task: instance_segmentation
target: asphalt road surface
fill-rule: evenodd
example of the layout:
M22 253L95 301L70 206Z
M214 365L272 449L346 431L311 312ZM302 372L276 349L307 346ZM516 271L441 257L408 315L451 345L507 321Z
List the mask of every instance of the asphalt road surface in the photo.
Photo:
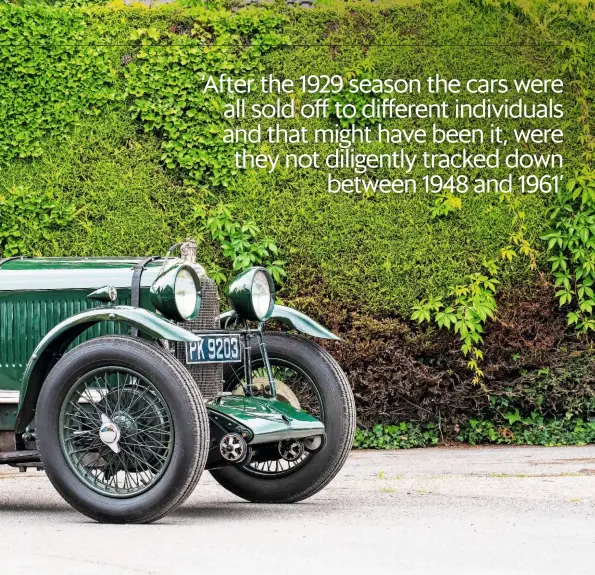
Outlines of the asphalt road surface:
M73 511L57 496L43 473L0 470L0 572L116 575L122 573L176 573L309 574L354 573L359 575L402 574L577 574L595 573L595 446L572 448L521 448L435 449L382 452L355 452L341 474L328 488L310 500L296 505L267 506L247 504L222 489L205 473L197 490L181 509L156 524L144 526L97 525Z

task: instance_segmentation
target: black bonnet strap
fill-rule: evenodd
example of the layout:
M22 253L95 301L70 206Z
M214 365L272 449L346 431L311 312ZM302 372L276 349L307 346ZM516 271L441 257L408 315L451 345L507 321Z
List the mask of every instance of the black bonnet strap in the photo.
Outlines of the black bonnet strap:
M153 256L135 264L133 270L131 289L131 306L135 307L139 307L140 303L140 291L142 274L148 264L160 258L160 256ZM138 336L138 329L133 327L130 334L134 337Z

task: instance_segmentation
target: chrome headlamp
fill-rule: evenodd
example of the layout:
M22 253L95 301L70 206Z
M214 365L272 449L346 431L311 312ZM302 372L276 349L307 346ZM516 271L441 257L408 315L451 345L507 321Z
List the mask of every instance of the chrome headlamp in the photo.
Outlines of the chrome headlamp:
M273 279L270 274L265 268L259 267L254 267L242 273L234 279L229 288L229 302L231 307L241 318L252 321L264 321L268 319L272 313L275 303L275 291Z
M151 302L157 310L169 318L178 321L188 321L194 319L198 315L201 300L200 293L200 280L196 271L189 265L181 265L168 269L156 279L152 285L150 291Z

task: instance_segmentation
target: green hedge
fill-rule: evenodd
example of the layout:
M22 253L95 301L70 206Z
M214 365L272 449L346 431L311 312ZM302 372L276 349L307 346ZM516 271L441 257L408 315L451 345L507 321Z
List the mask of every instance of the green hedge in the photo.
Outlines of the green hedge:
M187 157L192 119L173 130L154 120L155 110L197 91L195 84L173 86L172 93L164 93L172 80L158 80L165 66L172 77L187 70L175 48L144 49L130 37L139 27L182 39L196 21L214 20L228 24L240 18L226 13L206 16L204 10L147 10L5 8L0 13L1 34L11 43L22 33L31 40L26 45L2 46L5 97L0 97L0 158L9 163L0 191L24 182L45 190L49 182L56 195L85 208L82 222L60 235L59 251L70 253L151 252L193 230L194 223L180 211L182 204L223 201L234 203L236 218L255 220L266 233L276 238L288 263L289 278L283 293L289 298L306 294L312 287L339 301L367 312L407 316L416 300L438 293L478 267L484 257L495 257L513 230L510 213L495 197L466 196L461 211L436 221L430 214L432 196L359 198L326 194L325 174L317 171L264 173L250 171L223 177L228 187L214 186L197 160L173 156L164 145L180 145ZM376 75L430 76L547 77L553 68L547 50L534 46L536 30L499 12L484 12L465 2L430 2L411 7L358 7L348 10L288 11L282 31L296 47L271 48L255 55L267 72L295 78L303 73L347 73L364 64ZM527 196L522 204L527 217L529 241L535 241L545 226L545 199ZM567 143L562 150L570 164L581 155L569 121ZM145 89L144 103L163 99L145 114L136 94ZM524 266L518 266L510 282L525 280ZM184 195L183 181L196 187L192 199ZM32 251L57 253L52 246L29 246ZM272 17L272 12L249 11L262 21ZM221 153L209 142L206 149L224 163ZM332 125L330 121L313 120L309 127ZM13 161L15 156L41 158L33 161ZM240 31L246 36L262 33L256 29ZM142 137L134 134L144 126L150 133ZM222 69L207 61L202 69ZM244 67L236 73L259 73ZM400 122L400 127L410 128L414 122ZM163 169L162 155L172 169ZM158 137L164 137L160 157ZM153 73L155 86L145 79ZM397 176L386 171L377 177ZM207 245L205 259L213 257Z
M408 419L435 424L436 418L453 423L490 413L486 393L473 385L450 337L411 330L408 320L415 301L438 294L477 269L483 259L497 257L515 227L510 210L494 196L465 195L461 210L437 220L430 215L434 197L341 197L326 193L326 175L321 171L237 172L230 163L230 152L217 139L223 125L213 102L198 96L198 72L231 69L239 75L267 73L295 78L304 73L349 74L363 69L376 76L410 76L547 78L562 65L557 51L546 43L539 26L508 2L457 0L428 1L417 3L348 4L307 10L282 7L240 9L168 7L161 9L90 7L0 6L0 215L11 207L1 199L23 189L56 208L41 208L49 223L16 239L6 217L0 221L0 247L17 244L24 253L51 255L153 254L192 234L201 240L201 259L209 266L228 268L231 264L204 228L206 213L220 202L230 206L236 221L253 221L277 243L288 274L279 294L325 321L346 338L345 348L333 348L353 382L361 411L360 424L387 423ZM517 263L506 273L504 294L519 313L505 325L494 325L486 338L486 385L501 395L528 370L547 368L561 359L560 340L566 337L550 293L537 285L524 263ZM564 94L566 143L557 149L566 157L568 172L580 163L582 153L573 94ZM536 247L547 224L548 197L526 196L517 208L525 213L526 237ZM528 343L544 329L532 306L538 299L548 315L547 329L559 335L537 350ZM520 392L516 397L525 416L540 407ZM331 121L312 120L308 127L330 127ZM412 128L417 122L392 122L392 127ZM396 177L395 172L376 170L375 177ZM558 403L550 414L563 415L564 406ZM570 397L573 383L565 382L565 392Z

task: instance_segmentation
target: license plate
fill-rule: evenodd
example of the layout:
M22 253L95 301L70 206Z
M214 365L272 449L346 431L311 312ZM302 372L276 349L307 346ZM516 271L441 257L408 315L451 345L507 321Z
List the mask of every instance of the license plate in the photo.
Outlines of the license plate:
M206 335L199 335L199 341L186 343L186 364L211 363L221 363L238 362L242 360L241 349L242 351L241 338L239 334L210 334Z

